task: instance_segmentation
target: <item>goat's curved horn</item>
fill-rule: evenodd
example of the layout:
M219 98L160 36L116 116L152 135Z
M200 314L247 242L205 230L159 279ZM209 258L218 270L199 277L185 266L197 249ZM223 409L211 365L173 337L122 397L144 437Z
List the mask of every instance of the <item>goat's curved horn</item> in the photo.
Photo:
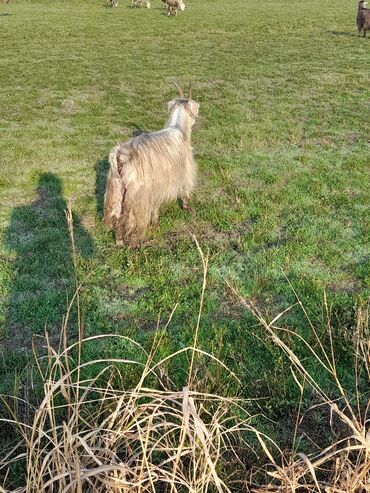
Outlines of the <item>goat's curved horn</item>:
M184 99L184 95L183 91L178 85L176 82L172 81L172 83L178 91L179 93L180 98Z
M189 94L188 99L192 99L192 83L189 83Z

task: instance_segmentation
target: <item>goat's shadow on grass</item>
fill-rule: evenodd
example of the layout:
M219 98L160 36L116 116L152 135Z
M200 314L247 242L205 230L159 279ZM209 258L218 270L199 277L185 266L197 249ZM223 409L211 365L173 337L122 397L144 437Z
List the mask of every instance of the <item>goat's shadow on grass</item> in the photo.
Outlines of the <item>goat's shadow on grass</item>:
M362 37L359 34L351 32L345 32L331 31L331 34L335 36L339 36L354 37Z
M94 165L95 171L95 187L96 209L97 214L100 219L104 218L103 217L104 207L104 196L106 184L107 176L109 168L109 161L107 157L100 160Z
M75 291L75 281L74 262L69 228L66 217L67 202L63 196L61 180L58 176L51 173L45 173L39 176L37 187L37 197L32 203L14 208L11 214L9 225L5 232L5 245L14 258L11 268L12 272L6 313L4 336L0 344L0 348L7 351L29 350L32 340L32 335L36 333L43 334L46 328L51 338L59 340L61 323ZM94 250L92 238L82 225L79 217L73 214L75 248L78 254L85 258L92 257ZM71 334L72 338L76 330L75 323L75 314L72 309L70 319Z

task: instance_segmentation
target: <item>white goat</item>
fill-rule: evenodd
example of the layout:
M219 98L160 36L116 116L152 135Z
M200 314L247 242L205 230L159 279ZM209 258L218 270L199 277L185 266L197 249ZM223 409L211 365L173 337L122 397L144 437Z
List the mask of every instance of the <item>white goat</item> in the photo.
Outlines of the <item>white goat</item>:
M133 8L138 7L142 7L151 8L151 4L149 0L132 0L131 4Z
M192 100L191 84L189 88L189 97L185 98L183 91L174 83L179 92L180 97L172 100L168 104L169 118L164 129L150 133L144 133L125 143L117 145L109 156L110 166L104 200L104 219L107 225L115 231L117 245L123 245L124 241L133 246L143 239L145 232L149 226L157 226L160 206L167 202L180 198L184 209L188 209L188 199L195 185L196 169L191 144L191 132L198 115L199 104Z
M166 8L168 12L168 15L177 15L178 11L179 10L184 11L185 9L185 4L183 0L165 0Z

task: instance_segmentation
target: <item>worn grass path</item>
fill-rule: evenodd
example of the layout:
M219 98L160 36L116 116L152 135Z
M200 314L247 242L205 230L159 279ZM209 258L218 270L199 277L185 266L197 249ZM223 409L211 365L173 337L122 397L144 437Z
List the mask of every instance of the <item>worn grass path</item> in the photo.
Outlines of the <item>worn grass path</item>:
M188 0L186 11L173 20L163 15L159 0L154 0L152 10L129 9L129 1L120 0L118 9L106 9L100 1L20 1L0 6L1 53L0 58L0 335L4 356L0 371L3 388L8 388L15 371L23 372L32 334L42 334L45 327L57 338L60 322L73 292L74 274L64 211L69 200L75 215L75 232L80 261L79 275L85 282L81 299L86 334L113 332L131 335L149 345L160 313L163 322L176 302L180 303L161 345L162 354L190 343L198 310L202 271L197 251L189 233L194 233L210 256L208 286L200 332L200 345L226 361L241 376L244 397L266 397L263 406L278 420L295 399L295 387L284 359L260 332L254 320L240 308L225 284L226 279L270 317L296 301L290 282L318 327L323 324L322 300L324 288L333 307L336 342L341 371L345 375L354 307L369 296L369 40L355 36L356 1L344 0L323 8L322 1L272 1L266 9L263 2L252 0L226 0ZM200 104L201 119L194 130L193 142L200 175L190 214L171 204L162 211L160 230L148 238L146 246L135 251L115 248L112 235L100 223L108 152L116 142L128 138L139 129L159 129L166 118L166 102L175 96L169 81L194 84L194 97ZM307 335L307 323L298 306L285 317L286 326ZM126 348L91 348L92 352L123 352Z

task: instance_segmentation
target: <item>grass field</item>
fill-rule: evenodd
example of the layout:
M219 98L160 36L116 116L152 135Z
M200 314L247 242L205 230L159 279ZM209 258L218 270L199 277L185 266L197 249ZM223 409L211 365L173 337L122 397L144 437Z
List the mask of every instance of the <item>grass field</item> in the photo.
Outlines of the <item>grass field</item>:
M171 19L162 14L159 0L153 0L153 9L129 9L129 1L120 0L118 9L107 9L100 0L20 1L0 5L1 54L0 59L0 261L0 344L3 355L0 371L0 391L9 392L17 375L17 389L23 389L29 374L31 336L49 331L51 339L57 342L61 323L75 286L72 251L64 212L69 201L73 207L79 278L83 283L81 305L85 335L112 333L130 336L149 348L158 327L162 330L175 303L179 304L161 342L160 357L192 343L199 305L202 281L201 261L191 234L196 236L204 252L209 252L209 269L198 345L222 359L243 382L238 392L245 398L261 398L258 407L274 421L273 432L285 442L296 412L297 389L285 359L251 314L244 310L227 285L231 285L270 319L300 299L319 332L326 326L322 299L326 290L331 310L338 370L350 392L353 384L347 371L352 350L351 341L355 308L364 305L369 295L369 104L369 39L359 38L355 32L356 1L344 0L324 6L321 0L273 1L268 4L255 0L188 0L186 11ZM183 84L193 81L193 98L200 103L200 118L193 132L193 144L200 178L188 213L174 203L162 209L159 228L140 249L116 249L112 234L104 228L101 218L108 155L113 146L138 131L160 129L166 118L166 102L175 97L171 79ZM283 317L284 326L310 339L309 324L299 304ZM84 357L127 354L128 348L117 344L92 346ZM173 377L182 386L186 377L180 364ZM317 378L330 392L330 382L318 367ZM70 322L71 338L76 338L74 313ZM302 346L296 349L310 361ZM307 394L305 406L313 399Z

